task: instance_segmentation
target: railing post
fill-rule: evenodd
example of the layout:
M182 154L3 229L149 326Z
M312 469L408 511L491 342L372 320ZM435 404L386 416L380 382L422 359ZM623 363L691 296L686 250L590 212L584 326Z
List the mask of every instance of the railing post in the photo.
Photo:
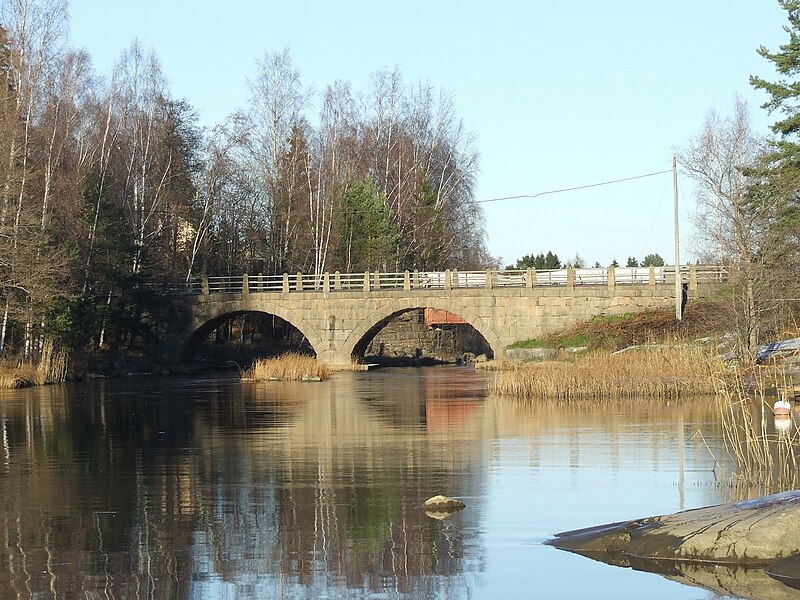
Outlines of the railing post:
M263 292L265 288L263 278L263 273L259 273L258 276L258 290Z
M341 290L341 275L339 271L337 269L334 274L334 289L339 290Z
M616 285L615 273L615 269L612 265L607 268L607 282L609 289L614 289Z
M363 290L369 292L370 290L370 275L369 271L364 272Z
M655 276L655 270L654 265L650 265L649 270L649 286L651 287L655 287L656 283Z
M242 279L242 294L244 295L248 295L249 293L249 277L247 273L244 273Z
M202 277L201 282L201 292L203 296L208 296L210 292L209 291L209 285L208 276L204 274Z
M489 290L493 288L493 274L494 270L487 270L485 276L485 289Z
M411 289L411 285L410 274L408 270L405 270L404 274L403 287L404 291L410 291Z
M330 291L330 275L327 271L323 275L323 292L325 293L329 293Z
M373 288L376 290L380 289L380 272L378 271L373 272L374 282Z
M567 289L574 289L575 285L575 268L570 265L567 269L566 275L567 279L566 284Z
M459 288L458 271L457 269L453 269L451 273L451 288Z
M413 273L412 283L413 287L413 289L418 289L420 286L420 280L419 273L416 269Z
M288 273L284 273L283 276L283 293L289 293L290 289L289 284L289 277Z
M302 272L297 271L296 276L296 291L302 291L303 289L303 283Z
M535 286L535 282L536 272L534 268L528 267L526 274L526 287L530 289Z
M444 274L445 277L444 282L444 287L445 291L448 291L452 289L451 278L451 274L450 270L446 270Z
M696 291L698 283L697 274L697 270L696 265L690 265L689 272L689 283L688 287L689 291Z

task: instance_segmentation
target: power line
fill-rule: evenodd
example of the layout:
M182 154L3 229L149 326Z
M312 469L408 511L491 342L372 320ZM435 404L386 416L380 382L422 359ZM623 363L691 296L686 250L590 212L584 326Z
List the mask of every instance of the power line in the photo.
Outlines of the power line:
M524 198L534 198L545 195L560 193L595 187L603 186L639 179L661 175L668 173L672 173L672 169L662 171L613 180L572 187L545 191L532 194L527 194L494 198L475 201L478 203L485 203Z

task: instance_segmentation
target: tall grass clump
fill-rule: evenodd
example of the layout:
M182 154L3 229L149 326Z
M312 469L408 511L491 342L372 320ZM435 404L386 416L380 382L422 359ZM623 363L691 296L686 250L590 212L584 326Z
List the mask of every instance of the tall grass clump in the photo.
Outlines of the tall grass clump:
M535 363L503 363L488 386L492 393L526 399L543 398L569 402L588 399L621 400L638 398L673 399L714 393L713 375L725 371L722 363L716 354L705 349L691 346L641 348L616 354L596 353L573 360Z
M62 348L58 348L52 341L48 340L44 343L37 369L45 383L61 383L65 382L67 377L69 364L69 352Z
M765 390L775 387L779 389L781 375L768 373L759 369L754 372L752 377L741 376L717 380L717 397L725 449L733 465L733 472L727 477L736 497L749 497L768 494L797 488L800 481L798 474L800 470L800 438L794 413L781 419L786 419L784 428L779 429L772 408L773 398L765 395ZM745 384L746 380L755 382L755 390L750 394L746 393ZM767 381L773 377L775 381Z
M242 379L252 381L264 381L275 380L286 381L317 380L322 381L330 378L330 370L311 356L292 353L288 353L280 356L256 360L249 369L242 371Z
M38 364L25 363L19 366L13 366L9 364L0 364L0 389L16 389L51 383L63 383L67 378L69 363L69 352L57 347L49 340L44 343Z
M0 389L15 389L29 387L43 384L44 380L36 367L32 365L24 365L20 367L12 367L5 365L0 365Z

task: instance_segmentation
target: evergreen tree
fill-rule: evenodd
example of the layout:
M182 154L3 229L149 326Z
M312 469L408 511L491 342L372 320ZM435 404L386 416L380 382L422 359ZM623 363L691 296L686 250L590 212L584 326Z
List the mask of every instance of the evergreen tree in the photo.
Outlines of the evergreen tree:
M748 247L741 261L746 277L746 296L742 302L748 328L748 349L752 350L757 345L759 329L768 317L780 322L793 312L796 321L797 309L794 303L775 302L775 298L796 298L800 290L800 171L800 48L800 0L778 0L779 5L787 12L789 24L783 27L790 39L773 53L762 45L757 52L772 64L777 74L777 81L769 81L757 76L751 76L750 81L754 87L767 93L770 99L761 106L771 113L778 111L781 117L770 127L778 137L760 156L756 164L741 170L747 179L747 186L743 200L741 214L745 223L752 223L752 249Z
M665 265L665 261L660 255L656 253L657 254L650 254L646 255L642 262L642 266L647 267L652 266L657 267L661 267Z
M636 257L628 257L626 264L626 267L639 267L639 262L634 258Z
M352 272L384 269L387 264L393 263L393 251L397 237L397 232L391 217L391 213L383 195L377 191L373 183L354 180L346 184L339 197L340 232L339 261L345 271Z
M531 268L538 270L549 270L562 268L562 264L557 255L550 251L545 255L544 253L525 255L514 264L509 265L505 268L520 270Z
M780 109L786 116L772 125L772 130L782 138L778 145L782 155L788 158L797 156L799 146L797 141L791 141L800 131L800 112L797 107L800 96L800 87L795 79L800 70L800 0L778 0L779 5L788 13L789 25L784 27L789 36L789 41L779 47L778 52L771 52L762 45L757 52L763 57L772 62L781 79L772 83L758 76L751 76L750 81L753 86L766 92L771 97L762 107L767 109L770 113Z

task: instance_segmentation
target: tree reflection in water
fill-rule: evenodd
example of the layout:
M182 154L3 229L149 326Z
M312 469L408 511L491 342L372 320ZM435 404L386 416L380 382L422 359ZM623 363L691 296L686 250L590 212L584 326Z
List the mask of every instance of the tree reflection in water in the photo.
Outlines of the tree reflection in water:
M0 563L0 586L9 597L86 594L91 597L160 598L212 597L229 588L244 596L276 595L317 597L323 592L341 597L386 592L412 597L430 596L443 585L460 597L466 591L459 579L465 557L462 521L476 518L468 513L443 523L429 518L419 508L420 501L443 490L454 496L473 486L474 460L467 445L454 452L443 449L441 435L448 435L439 400L458 415L479 406L482 387L471 375L473 396L460 398L429 396L429 377L408 377L376 404L374 385L346 373L331 384L240 384L236 381L153 379L96 382L15 392L1 404L4 457L0 509L5 517ZM428 439L424 431L428 409L433 413L441 437ZM471 562L481 558L473 542Z

